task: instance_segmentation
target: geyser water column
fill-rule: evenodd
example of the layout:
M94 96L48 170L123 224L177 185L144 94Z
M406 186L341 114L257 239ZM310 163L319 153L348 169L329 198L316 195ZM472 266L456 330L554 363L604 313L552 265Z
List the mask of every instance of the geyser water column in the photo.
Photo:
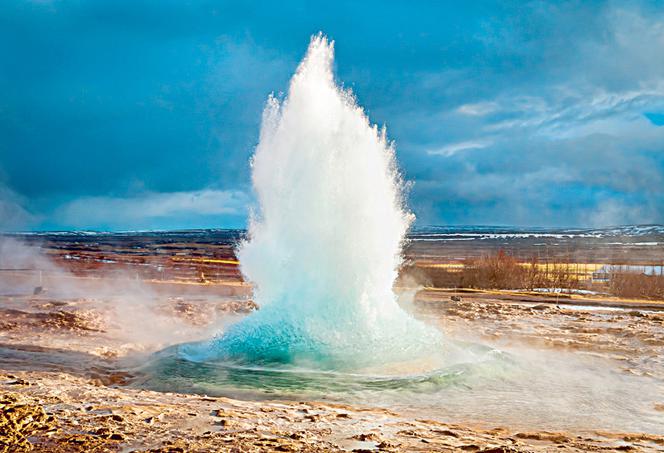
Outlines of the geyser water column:
M332 69L334 56L333 43L320 34L312 38L306 55L291 80L287 96L282 102L270 96L263 114L260 140L252 160L253 184L260 206L250 219L249 238L238 250L242 273L254 286L254 297L261 309L233 326L209 343L186 349L187 357L197 360L234 360L253 363L281 362L327 369L354 368L421 357L441 348L440 335L403 311L397 303L393 286L401 260L401 247L413 216L404 209L401 180L395 161L394 147L386 138L385 130L371 124L351 93L336 85Z

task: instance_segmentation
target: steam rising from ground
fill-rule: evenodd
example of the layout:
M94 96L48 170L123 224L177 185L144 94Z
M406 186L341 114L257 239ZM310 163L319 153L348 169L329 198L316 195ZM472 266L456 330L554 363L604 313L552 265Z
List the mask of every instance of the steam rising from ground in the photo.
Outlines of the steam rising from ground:
M236 325L216 341L208 351L191 352L192 356L288 362L300 360L339 365L356 359L365 363L372 358L401 358L417 356L440 340L438 334L412 318L399 307L392 289L401 260L401 245L413 216L403 208L401 179L396 168L393 145L387 141L385 131L373 126L350 92L336 85L332 71L334 43L320 34L312 39L306 55L291 80L287 98L282 102L271 96L264 111L259 144L252 162L254 186L261 208L250 223L249 240L240 247L239 254L243 275L255 285L255 300L262 309Z
M107 274L100 270L92 277L78 276L59 266L38 246L30 245L10 237L0 237L0 268L5 271L0 273L0 296L21 300L34 292L35 287L43 287L43 293L34 296L37 300L63 302L62 310L90 314L99 323L98 327L111 335L126 352L151 351L178 342L204 338L214 332L221 324L221 320L211 319L206 327L191 325L167 310L172 304L152 287L128 272L115 272ZM88 340L89 351L94 350L98 345L93 340ZM17 306L22 311L30 307Z

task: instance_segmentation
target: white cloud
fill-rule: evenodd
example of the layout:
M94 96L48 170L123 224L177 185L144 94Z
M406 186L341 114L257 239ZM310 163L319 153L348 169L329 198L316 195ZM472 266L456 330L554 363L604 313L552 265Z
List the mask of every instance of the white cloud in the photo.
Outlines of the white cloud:
M427 154L432 155L438 155L446 157L450 157L458 152L484 148L490 145L490 142L480 141L464 141L446 145L440 148L435 149L427 151Z
M596 227L616 226L620 225L633 224L655 223L660 219L655 209L649 205L631 205L622 201L613 199L608 199L601 202L593 209L583 215L582 220L584 224Z
M160 193L148 192L132 197L107 197L103 196L87 197L76 199L66 204L59 209L57 215L62 222L77 227L86 227L97 225L140 227L151 227L153 221L157 220L185 218L189 216L242 216L246 214L249 198L243 191L205 189L196 191Z
M464 115L473 116L482 116L490 114L497 110L498 106L495 102L478 102L480 103L464 104L457 108L457 112Z
M5 230L16 230L24 228L28 226L36 221L36 217L32 214L23 206L25 201L22 197L8 187L4 186L0 183L0 231Z
M560 88L546 98L526 97L502 100L496 103L501 113L508 114L510 119L488 124L482 129L488 132L508 131L518 129L526 131L530 130L533 134L555 138L567 138L586 135L590 133L611 133L616 130L616 126L625 123L632 123L636 120L643 120L642 113L650 108L664 105L664 81L638 90L615 92L598 89L588 92L556 96L555 92L565 91Z

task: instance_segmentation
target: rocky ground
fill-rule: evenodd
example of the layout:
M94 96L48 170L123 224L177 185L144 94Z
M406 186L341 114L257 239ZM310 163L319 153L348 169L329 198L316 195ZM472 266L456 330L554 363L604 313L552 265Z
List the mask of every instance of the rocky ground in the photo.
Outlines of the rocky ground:
M650 301L635 301L611 299L565 298L526 296L520 294L479 292L457 293L443 290L427 289L418 294L420 312L434 316L445 331L458 338L472 331L472 338L484 340L501 347L513 343L524 344L545 349L579 351L603 356L619 362L623 371L631 374L653 376L664 380L664 302ZM452 297L461 299L455 302Z
M384 409L311 401L246 401L196 395L157 392L132 386L136 378L129 365L164 344L166 330L170 340L185 341L203 337L230 317L239 316L255 307L244 297L202 297L160 294L148 308L153 316L148 324L139 312L126 311L126 317L118 317L118 301L81 297L60 297L46 291L33 295L7 294L0 296L0 451L171 451L457 451L482 452L543 451L664 451L664 436L638 433L603 432L599 426L592 432L552 432L529 429L421 419L416 416ZM664 377L664 312L644 309L605 311L589 309L576 300L577 307L561 305L551 298L528 300L485 294L463 295L461 300L450 301L451 292L425 290L418 295L416 308L419 315L433 317L449 332L462 337L466 331L495 343L523 342L551 349L582 350L604 355L624 364L624 373L645 373L658 378ZM659 410L664 414L664 396Z

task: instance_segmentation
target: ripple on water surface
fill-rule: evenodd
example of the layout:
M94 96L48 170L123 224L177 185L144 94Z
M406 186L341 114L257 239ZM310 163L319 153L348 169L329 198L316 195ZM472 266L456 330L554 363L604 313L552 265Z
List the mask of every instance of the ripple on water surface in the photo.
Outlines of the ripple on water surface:
M181 347L173 347L160 353L142 369L142 385L153 389L249 399L322 400L384 407L426 418L485 424L489 426L505 424L513 427L580 431L598 429L664 434L664 414L655 410L658 395L664 387L660 381L644 376L629 376L614 370L606 359L535 350L519 350L504 352L474 344L458 343L459 347L468 352L466 362L459 356L453 357L455 363L445 366L439 356L428 362L420 360L398 363L388 363L381 367L341 371L325 370L284 363L255 365L234 361L200 362L189 360L181 352ZM643 388L657 390L644 393Z

